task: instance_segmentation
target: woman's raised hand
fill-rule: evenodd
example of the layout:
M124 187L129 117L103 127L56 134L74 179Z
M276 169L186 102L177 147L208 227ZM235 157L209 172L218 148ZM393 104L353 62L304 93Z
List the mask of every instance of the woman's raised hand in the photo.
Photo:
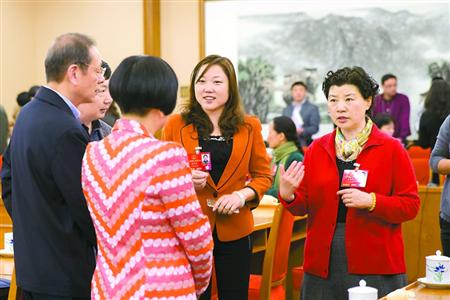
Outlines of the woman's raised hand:
M304 165L300 162L295 161L287 168L289 169L285 170L283 165L280 166L280 174L279 191L280 195L285 201L289 202L293 200L294 192L300 184L304 176Z

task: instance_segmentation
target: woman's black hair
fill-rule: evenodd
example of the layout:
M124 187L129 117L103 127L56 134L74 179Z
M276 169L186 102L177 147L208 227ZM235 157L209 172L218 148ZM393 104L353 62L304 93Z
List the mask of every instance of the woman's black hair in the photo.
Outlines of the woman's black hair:
M294 142L297 147L299 151L299 152L303 154L303 150L299 140L298 137L296 128L295 124L291 118L284 116L278 116L280 117L275 117L273 120L273 126L274 130L278 133L282 133L284 134L287 141L289 141Z
M377 114L374 118L373 116L373 121L380 130L381 128L381 127L389 124L393 122L395 126L395 122L392 116L386 113L379 113L381 114Z
M30 94L27 92L22 92L17 95L16 101L19 106L22 107L26 104L31 100Z
M322 89L324 93L326 98L328 99L329 90L331 86L342 86L348 84L356 86L364 99L371 97L371 105L366 113L370 113L374 103L375 97L377 94L379 89L379 85L363 68L356 66L352 67L345 67L334 72L330 70L327 74L322 86Z
M441 79L433 79L429 91L428 91L425 99L424 104L425 111L431 112L433 115L437 116L440 120L444 120L450 113L450 86L445 80Z
M126 114L131 113L141 116L145 116L150 109L160 109L165 115L169 115L175 107L177 98L178 81L175 73L168 63L160 58L151 56L130 56L122 61L112 75L109 83L110 93L113 99L119 106L122 112Z

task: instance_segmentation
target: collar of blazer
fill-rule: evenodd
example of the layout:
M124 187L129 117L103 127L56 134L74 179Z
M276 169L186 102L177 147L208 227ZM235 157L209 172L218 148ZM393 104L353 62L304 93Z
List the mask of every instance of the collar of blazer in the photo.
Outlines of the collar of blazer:
M250 135L250 128L245 124L240 126L238 132L233 135L233 146L231 154L227 164L216 187L215 184L210 175L207 180L208 185L215 190L219 190L223 188L235 173L245 156L250 155L250 151L249 147L251 138ZM199 147L198 134L193 125L194 124L188 124L181 128L181 142L188 153L195 153L195 147Z
M90 137L88 133L83 127L80 121L75 118L70 108L69 107L59 95L50 89L49 89L44 86L38 90L38 91L34 98L39 101L41 101L57 107L62 110L75 120L76 120L79 125L79 127L84 136L88 142L90 141Z
M35 94L35 98L42 101L55 106L69 114L73 117L73 114L69 107L59 95L52 90L43 86L38 90L38 91L36 95Z

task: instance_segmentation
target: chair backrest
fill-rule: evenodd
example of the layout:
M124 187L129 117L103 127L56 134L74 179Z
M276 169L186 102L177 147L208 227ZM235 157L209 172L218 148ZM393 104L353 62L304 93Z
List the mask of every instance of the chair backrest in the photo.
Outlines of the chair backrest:
M431 154L431 150L430 148L424 149L419 146L411 146L407 151L411 159L420 158L424 158L429 159Z
M284 284L287 272L288 266L289 251L292 233L293 229L294 217L291 213L280 204L278 204L275 209L273 220L265 253L263 266L261 287L260 292L261 299L270 299L271 288L280 285Z
M8 300L17 300L21 299L21 294L18 290L18 288L16 282L15 267L14 267L11 279L9 291L8 296Z
M412 158L411 160L416 176L416 178L419 183L419 185L426 185L429 183L430 179L430 173L431 171L429 165L429 159L427 158Z

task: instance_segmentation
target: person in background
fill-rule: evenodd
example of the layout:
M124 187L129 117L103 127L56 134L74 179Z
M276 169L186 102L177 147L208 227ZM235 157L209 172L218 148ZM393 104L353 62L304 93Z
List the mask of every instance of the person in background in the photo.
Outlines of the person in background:
M430 166L435 173L446 175L445 181L441 196L440 210L439 214L440 232L443 255L450 256L450 175L450 116L449 114L442 124L439 131L436 142L431 154L430 161Z
M360 67L345 67L334 72L329 70L321 88L326 96L329 114L336 128L333 132L315 140L309 148L303 164L294 161L286 171L281 167L279 199L292 214L299 215L308 214L303 266L305 270L302 289L302 299L328 300L348 298L348 288L358 286L361 279L366 280L368 286L378 288L378 297L382 297L393 291L406 285L406 271L401 224L416 217L420 206L420 202L414 171L407 152L398 140L392 138L381 132L372 122L369 116L373 100L378 90L378 84Z
M154 137L154 133L161 128L176 105L178 81L172 68L162 59L150 56L130 56L120 63L110 80L110 92L122 110L124 116L116 122L110 135L100 141L90 143L83 158L82 175L83 188L98 237L99 250L92 285L92 299L196 299L207 288L212 268L212 236L207 217L202 212L195 193L185 150L177 143L160 141Z
M9 126L8 117L3 105L0 104L0 156L1 156L6 148L8 140L9 134ZM0 161L0 165L1 167L1 163Z
M420 118L419 125L418 140L414 140L414 145L417 145L425 149L429 148L433 149L436 143L439 130L445 119L450 113L450 86L444 79L433 79L429 90L426 95L424 103L424 110ZM433 171L432 174L431 183L438 186L440 183L439 173Z
M18 105L14 108L13 115L11 121L9 125L10 129L10 134L12 134L12 130L13 128L18 115L22 107L26 105L34 97L38 90L39 90L40 86L36 85L30 88L27 92L22 92L17 95L16 101Z
M110 104L108 109L103 118L102 116L102 121L109 125L110 127L114 126L115 121L121 118L120 110L117 104L116 104L113 99L111 104ZM105 63L106 65L105 78L109 78L111 75L111 68ZM108 90L109 92L109 87Z
M392 74L386 74L381 77L381 82L383 89L383 93L378 95L375 97L372 115L374 117L381 113L388 113L393 117L395 124L395 131L393 136L400 139L405 146L406 144L406 139L411 133L409 121L410 117L410 103L408 97L405 95L397 92L397 77Z
M303 82L300 81L292 83L291 87L291 91L293 102L283 110L283 116L291 117L296 126L301 147L308 146L312 141L312 135L319 131L320 117L318 107L309 101L307 94L307 85Z
M299 143L294 122L289 117L283 116L273 118L273 121L269 123L269 132L267 140L269 147L273 149L272 168L272 172L274 179L272 186L265 194L278 198L279 181L280 173L280 165L283 165L286 170L293 161L303 161L303 152Z
M47 85L40 88L32 101L23 107L19 115L9 144L3 156L3 165L1 174L2 196L5 206L13 222L14 248L14 256L17 284L22 290L22 299L90 299L91 280L95 265L96 235L81 187L81 164L83 155L90 138L80 123L78 107L81 103L94 101L99 87L104 81L101 56L92 39L80 33L68 33L58 36L48 51L45 61Z
M212 169L209 173L201 170L192 170L194 185L203 211L208 217L213 230L214 246L214 260L219 300L240 300L248 298L248 292L252 251L251 235L254 225L251 209L255 208L272 182L268 158L261 132L262 128L258 118L244 114L238 88L235 70L230 59L216 55L210 55L201 60L195 67L191 75L190 94L189 101L180 114L172 115L163 130L162 139L181 143L189 154L195 154L198 146L202 147L201 152L209 152ZM199 299L210 299L211 291L210 287ZM252 179L247 183L248 174Z
M384 114L378 114L375 118L374 116L373 121L378 128L383 132L392 137L395 131L395 126L394 119L388 114L382 113Z
M96 97L94 102L88 103L83 103L78 106L80 113L80 120L90 136L92 141L98 141L110 134L112 128L108 124L101 120L105 115L108 109L112 102L111 96L109 92L109 79L111 75L111 70L109 66L106 62L102 62L102 67L104 70L104 76L105 80L100 86Z

